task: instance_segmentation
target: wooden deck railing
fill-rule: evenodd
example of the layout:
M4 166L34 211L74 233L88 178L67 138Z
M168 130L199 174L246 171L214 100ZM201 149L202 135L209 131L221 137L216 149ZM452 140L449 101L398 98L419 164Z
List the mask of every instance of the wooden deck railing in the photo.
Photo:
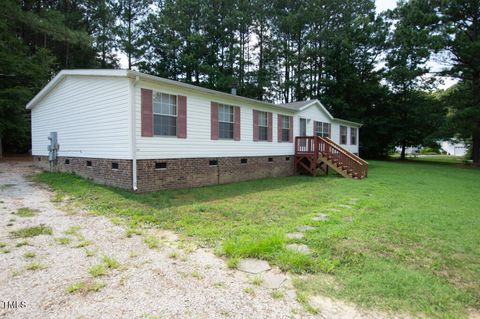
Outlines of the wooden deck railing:
M333 162L337 163L348 170L352 176L360 178L367 177L368 171L368 163L359 157L345 149L328 138L325 138L317 136L300 136L295 138L295 155L307 155L314 156L317 162L319 154L328 158Z

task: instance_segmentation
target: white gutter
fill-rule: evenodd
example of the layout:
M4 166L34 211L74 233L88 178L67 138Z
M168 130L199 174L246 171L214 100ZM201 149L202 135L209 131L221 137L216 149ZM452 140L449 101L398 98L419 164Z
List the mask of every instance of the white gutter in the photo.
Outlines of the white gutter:
M131 153L132 161L132 187L133 191L137 191L137 168L136 145L136 114L135 91L135 86L139 80L139 76L136 76L130 87L131 100L130 101L131 119L132 121L131 126L132 130L131 135L132 141L131 139L132 155Z

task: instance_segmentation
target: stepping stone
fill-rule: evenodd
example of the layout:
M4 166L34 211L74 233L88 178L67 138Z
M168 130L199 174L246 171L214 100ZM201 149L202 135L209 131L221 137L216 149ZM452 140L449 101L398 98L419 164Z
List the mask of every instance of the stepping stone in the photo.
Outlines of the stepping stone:
M322 221L327 220L329 219L329 215L327 214L322 213L318 213L317 216L312 218L312 220L317 221Z
M287 249L292 250L306 254L310 254L311 252L310 248L306 245L302 244L290 244L286 246Z
M265 261L257 259L249 258L245 259L243 259L238 262L237 268L238 270L253 274L257 274L271 269L269 264Z
M343 208L348 208L346 209L352 208L352 206L343 204L339 204L336 206Z
M300 239L304 238L304 234L301 232L294 232L292 233L287 233L286 236L287 238L292 239Z
M313 230L317 229L315 228L317 227L313 227L308 225L301 225L297 227L297 230L300 232L308 231Z
M269 289L276 289L280 288L282 284L286 281L287 277L285 275L281 274L276 274L269 272L265 273L262 277L263 281L262 286Z

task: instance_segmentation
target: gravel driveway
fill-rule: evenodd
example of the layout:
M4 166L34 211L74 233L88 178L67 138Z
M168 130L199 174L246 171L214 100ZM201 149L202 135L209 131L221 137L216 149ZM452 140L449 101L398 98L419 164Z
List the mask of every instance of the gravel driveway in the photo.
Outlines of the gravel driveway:
M211 250L195 247L190 241L179 239L175 233L154 229L147 229L144 234L129 236L124 227L103 216L98 216L78 210L66 209L64 205L51 202L52 193L43 187L29 181L27 176L35 173L35 169L27 163L8 163L0 163L0 247L0 317L17 318L307 318L312 317L329 318L378 317L359 312L350 306L321 297L317 297L321 312L316 315L309 313L297 301L289 278L278 291L263 287L254 276L237 270L229 269L223 259L215 256ZM25 234L17 233L17 238L12 232L39 225L45 234L24 238Z

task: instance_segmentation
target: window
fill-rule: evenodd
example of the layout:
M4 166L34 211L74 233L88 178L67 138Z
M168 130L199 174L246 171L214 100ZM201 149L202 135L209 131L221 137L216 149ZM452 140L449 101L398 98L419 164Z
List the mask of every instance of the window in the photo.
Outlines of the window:
M241 159L241 164L247 164L247 160L248 159L245 158Z
M112 167L113 170L118 170L119 166L120 165L116 162L112 162L111 166L112 164Z
M290 139L290 117L281 115L278 116L282 116L282 141L289 141Z
M155 169L158 170L165 170L167 167L167 163L165 162L156 162L155 165Z
M273 158L271 157L269 157L268 160L268 162L273 162Z
M219 138L222 139L233 139L234 123L234 111L233 106L221 104L220 103L218 107L219 125Z
M70 164L70 160L69 159L65 159L65 164L68 165Z
M347 144L347 127L345 126L340 126L340 144Z
M320 122L315 122L316 128L315 126L315 131L317 136L326 137L330 137L330 123Z
M92 161L86 161L86 166L88 167L92 167Z
M210 160L209 163L210 166L218 166L218 160Z
M153 99L154 130L154 135L169 136L177 136L177 97L173 95L162 93L155 93Z
M285 159L286 161L290 161L290 157L286 157Z
M258 137L260 141L267 141L268 139L268 121L267 112L264 112L258 111L258 128L259 132Z
M350 137L350 144L353 145L357 145L357 128L353 128L353 126L350 131L351 132Z

